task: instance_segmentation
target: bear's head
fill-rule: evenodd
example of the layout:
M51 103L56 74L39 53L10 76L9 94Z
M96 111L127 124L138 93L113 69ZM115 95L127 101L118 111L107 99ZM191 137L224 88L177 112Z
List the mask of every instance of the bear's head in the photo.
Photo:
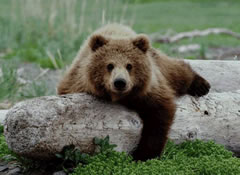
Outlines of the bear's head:
M109 38L99 35L94 35L89 39L90 55L90 63L88 64L87 71L90 83L94 90L93 94L100 96L106 96L110 97L112 101L116 101L130 94L134 95L138 95L144 94L149 84L150 79L151 75L150 60L148 55L148 51L150 47L149 41L147 37L143 35L138 35L134 38L130 39L115 39Z

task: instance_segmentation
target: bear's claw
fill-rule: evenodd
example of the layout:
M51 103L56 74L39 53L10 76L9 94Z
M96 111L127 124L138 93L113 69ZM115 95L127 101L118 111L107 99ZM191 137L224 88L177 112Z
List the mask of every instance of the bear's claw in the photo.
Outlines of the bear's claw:
M205 79L198 75L197 74L193 81L189 89L188 90L188 94L192 96L198 96L198 97L206 95L209 91L211 86L210 85Z

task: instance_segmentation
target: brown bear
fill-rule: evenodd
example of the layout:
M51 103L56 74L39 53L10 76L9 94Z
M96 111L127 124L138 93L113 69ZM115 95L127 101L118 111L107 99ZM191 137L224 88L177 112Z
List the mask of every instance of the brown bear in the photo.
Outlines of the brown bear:
M194 96L201 96L205 95L209 92L210 86L208 82L198 74L187 64L182 60L170 58L152 47L147 36L141 34L137 34L129 27L118 24L109 24L94 32L84 43L79 52L72 65L61 81L58 87L58 94L78 93L85 92L104 99L116 102L136 111L143 120L143 127L141 140L137 148L133 153L134 160L145 160L159 156L163 150L168 137L168 133L173 121L176 109L175 98L186 94Z

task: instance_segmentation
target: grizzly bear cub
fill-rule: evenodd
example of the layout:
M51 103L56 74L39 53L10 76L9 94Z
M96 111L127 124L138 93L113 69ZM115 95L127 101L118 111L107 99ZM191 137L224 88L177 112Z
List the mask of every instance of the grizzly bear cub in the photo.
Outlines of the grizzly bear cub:
M58 87L58 94L78 93L85 92L104 99L116 102L125 106L130 109L135 110L143 120L143 127L141 140L137 148L133 153L134 160L145 160L153 158L160 155L163 150L168 137L168 133L173 122L175 111L176 111L175 98L187 94L194 96L201 96L205 95L209 92L210 86L208 82L198 74L187 64L184 61L170 58L152 47L147 36L141 34L137 34L129 27L118 24L109 24L95 31L85 42L81 48L72 65L61 81Z

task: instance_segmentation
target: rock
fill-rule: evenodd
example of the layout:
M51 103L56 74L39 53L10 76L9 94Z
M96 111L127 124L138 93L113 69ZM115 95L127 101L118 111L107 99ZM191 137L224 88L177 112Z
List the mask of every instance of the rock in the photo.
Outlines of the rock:
M6 171L8 168L8 166L6 165L0 165L0 172Z
M1 159L0 162L0 175L22 175L24 174L21 169L20 166L20 165L13 161L7 162L1 162Z
M13 106L12 103L5 101L7 102L0 102L0 110L4 109L8 109Z
M50 159L55 157L55 154L61 152L65 146L74 145L79 148L82 152L91 153L94 151L93 137L105 138L108 134L110 137L110 143L117 144L116 150L129 152L132 151L139 141L142 127L141 121L137 114L121 106L105 102L86 94L72 94L74 95L58 96L52 96L42 97L18 103L10 110L6 116L4 131L7 143L10 149L20 155L32 158L41 159Z
M15 168L9 171L6 175L21 175L22 173L21 174L21 169L18 167Z

